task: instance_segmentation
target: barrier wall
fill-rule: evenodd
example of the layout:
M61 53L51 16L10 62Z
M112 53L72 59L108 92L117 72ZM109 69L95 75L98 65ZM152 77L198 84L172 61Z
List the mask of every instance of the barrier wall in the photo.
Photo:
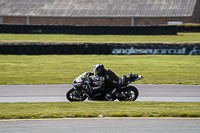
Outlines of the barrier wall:
M177 31L180 32L200 32L200 26L177 26Z
M6 33L25 34L70 34L97 35L143 35L176 35L177 33L177 26L76 26L56 25L20 25L4 24L0 24L0 33Z
M19 25L13 24L0 24L0 33L8 33L27 34L87 34L98 35L103 34L122 35L176 35L178 31L179 32L200 32L200 26L152 26L77 26L57 25L23 25L17 24Z
M127 44L107 43L99 44L93 43L73 44L63 44L65 43L59 44L52 44L32 43L24 43L22 44L0 44L0 54L4 54L6 55L10 54L17 55L50 55L54 54L61 55L82 54L101 54L105 55L109 54L126 55L136 55L151 54L176 55L200 55L200 44L164 44L160 43L148 44Z

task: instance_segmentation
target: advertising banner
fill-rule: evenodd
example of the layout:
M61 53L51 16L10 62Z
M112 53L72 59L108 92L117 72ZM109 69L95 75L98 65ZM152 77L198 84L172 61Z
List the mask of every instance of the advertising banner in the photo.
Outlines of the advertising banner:
M117 46L115 45L110 47L110 52L111 54L122 55L148 55L146 54L154 55L158 54L165 55L200 55L200 45L140 45L142 46L136 45L123 45Z

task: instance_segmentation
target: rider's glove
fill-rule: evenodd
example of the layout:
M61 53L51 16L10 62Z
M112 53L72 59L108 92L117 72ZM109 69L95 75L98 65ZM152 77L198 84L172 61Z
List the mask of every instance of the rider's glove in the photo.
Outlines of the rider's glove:
M87 74L85 75L90 76L95 74L92 72L87 72Z

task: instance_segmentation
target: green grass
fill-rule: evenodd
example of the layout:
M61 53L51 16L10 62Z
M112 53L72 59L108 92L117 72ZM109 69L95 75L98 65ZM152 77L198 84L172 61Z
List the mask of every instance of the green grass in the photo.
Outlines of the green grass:
M97 117L102 114L104 117L200 117L200 102L191 102L193 103L185 102L173 102L173 104L170 102L68 102L66 103L0 103L0 119L30 119L53 118L62 118L85 117Z
M178 35L74 35L54 34L0 34L0 42L11 42L15 41L24 42L67 42L71 43L78 42L82 43L83 42L100 42L98 43L107 42L113 42L117 43L124 42L130 43L131 42L143 42L141 43L148 42L176 42L174 43L181 42L187 43L192 42L200 42L200 33L178 33Z
M118 55L42 55L38 56L18 55L0 55L0 84L64 84L71 84L74 78L84 72L92 71L93 66L98 63L104 63L105 67L110 69L116 73L120 77L131 72L135 74L141 74L145 78L134 83L141 84L194 84L192 85L200 84L200 56L182 55Z
M177 26L200 26L200 24L198 23L185 23L181 24L177 24Z

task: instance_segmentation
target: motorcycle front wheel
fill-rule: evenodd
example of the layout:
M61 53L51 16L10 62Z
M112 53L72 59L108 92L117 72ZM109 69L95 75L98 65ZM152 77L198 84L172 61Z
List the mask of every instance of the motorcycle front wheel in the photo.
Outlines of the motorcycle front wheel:
M137 88L133 86L128 86L122 89L124 90L121 91L121 95L120 98L117 99L120 101L134 101L138 98L139 94L139 92Z
M69 101L73 102L71 101L83 101L87 98L86 94L82 92L72 88L73 89L71 89L66 93L66 97Z

